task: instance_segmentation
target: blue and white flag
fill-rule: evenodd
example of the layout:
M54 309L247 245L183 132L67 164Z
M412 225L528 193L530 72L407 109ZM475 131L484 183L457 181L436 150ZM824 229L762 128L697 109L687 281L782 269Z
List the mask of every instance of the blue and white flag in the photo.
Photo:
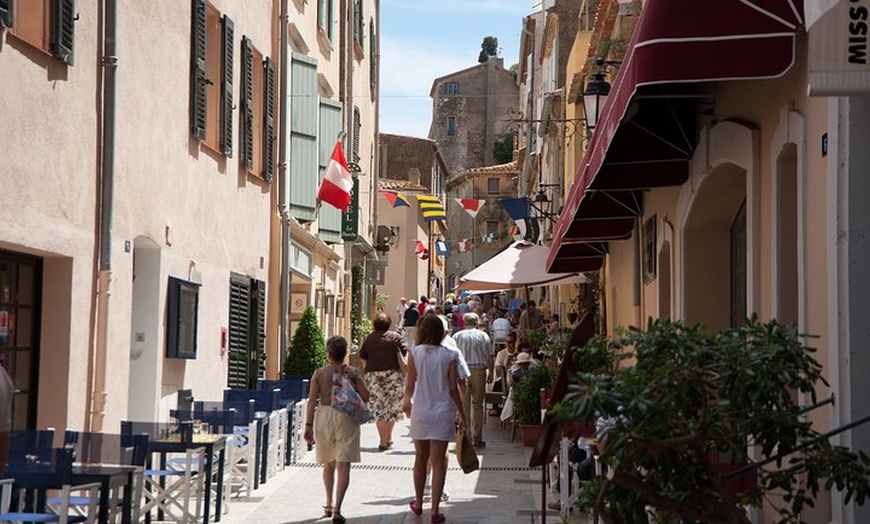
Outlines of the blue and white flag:
M522 239L526 237L528 227L527 222L529 215L529 201L526 196L521 198L515 198L501 199L500 202L507 213L516 224L518 229L518 238Z
M436 251L436 255L441 256L448 256L449 252L448 245L446 241L435 241Z

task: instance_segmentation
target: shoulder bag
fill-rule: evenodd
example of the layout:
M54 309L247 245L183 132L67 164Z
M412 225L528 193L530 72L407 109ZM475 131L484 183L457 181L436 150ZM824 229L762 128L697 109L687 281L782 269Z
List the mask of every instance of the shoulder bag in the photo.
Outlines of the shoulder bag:
M332 407L351 417L356 422L360 424L366 423L373 420L373 416L366 404L355 390L345 372L333 372L332 401Z

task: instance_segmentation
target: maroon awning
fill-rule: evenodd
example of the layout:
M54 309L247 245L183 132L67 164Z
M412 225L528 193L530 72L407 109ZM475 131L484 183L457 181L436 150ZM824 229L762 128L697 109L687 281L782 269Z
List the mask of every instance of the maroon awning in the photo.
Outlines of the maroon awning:
M621 239L631 235L636 217L642 210L642 189L683 184L688 179L688 163L696 145L698 112L706 96L698 87L705 82L780 77L793 65L795 33L802 25L802 2L798 0L647 0L628 48L572 186L556 227L547 264L548 271L566 271L570 264L555 262L571 258L565 246L579 242Z

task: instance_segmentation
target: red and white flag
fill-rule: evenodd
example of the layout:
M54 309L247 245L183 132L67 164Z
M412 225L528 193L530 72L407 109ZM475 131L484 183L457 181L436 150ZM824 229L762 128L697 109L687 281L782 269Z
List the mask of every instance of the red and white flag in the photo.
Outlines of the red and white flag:
M482 199L468 199L458 198L454 200L456 200L465 211L469 213L473 220L474 219L486 201Z
M337 208L343 212L347 212L351 202L351 194L353 186L353 180L348 167L342 148L340 141L337 141L316 198Z
M462 253L467 252L469 249L469 240L467 239L459 239L457 242L458 247L458 251Z
M424 242L418 239L415 245L415 255L419 257L420 259L425 260L429 258L429 250L425 246Z

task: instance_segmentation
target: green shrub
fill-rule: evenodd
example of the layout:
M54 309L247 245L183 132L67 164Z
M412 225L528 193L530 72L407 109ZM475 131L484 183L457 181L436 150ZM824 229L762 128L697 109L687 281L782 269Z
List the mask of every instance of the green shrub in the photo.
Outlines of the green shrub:
M512 398L514 405L514 412L518 422L522 424L539 424L541 407L540 398L540 390L550 388L553 382L553 373L545 364L538 364L530 367L522 377L512 385Z
M312 375L315 370L327 364L325 345L325 338L322 330L318 323L315 312L313 307L309 306L304 310L299 324L292 338L287 358L284 364L284 372L289 374Z

